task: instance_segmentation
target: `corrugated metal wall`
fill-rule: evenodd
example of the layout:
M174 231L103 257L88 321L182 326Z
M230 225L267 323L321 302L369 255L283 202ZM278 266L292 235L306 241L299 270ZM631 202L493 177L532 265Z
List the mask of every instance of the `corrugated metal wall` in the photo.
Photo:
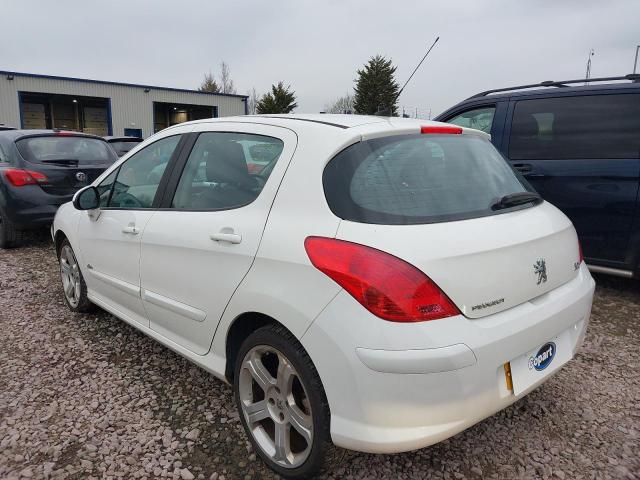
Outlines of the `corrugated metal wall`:
M210 106L218 106L218 116L242 115L245 113L245 105L242 97L225 96L184 91L165 90L151 87L148 93L143 86L133 86L64 79L24 76L13 74L13 80L8 80L8 74L1 74L0 79L0 123L20 128L20 117L18 91L110 98L111 102L111 115L113 135L123 135L125 128L142 128L145 139L153 133L153 102L161 102Z

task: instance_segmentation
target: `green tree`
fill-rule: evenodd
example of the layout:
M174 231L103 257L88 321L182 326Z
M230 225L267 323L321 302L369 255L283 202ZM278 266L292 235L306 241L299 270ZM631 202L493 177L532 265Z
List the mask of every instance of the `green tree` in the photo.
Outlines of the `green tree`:
M370 58L363 69L357 71L357 76L355 90L354 110L359 114L375 114L379 112L385 112L386 115L397 116L397 98L399 90L399 86L395 79L395 75L396 67L392 65L392 61L380 55Z
M204 78L198 90L202 92L219 93L221 89L215 80L215 78L211 72L204 75Z
M285 87L282 81L276 85L272 85L271 91L261 97L256 106L256 112L259 114L270 114L289 113L297 107L295 94L296 93L290 90L290 85Z

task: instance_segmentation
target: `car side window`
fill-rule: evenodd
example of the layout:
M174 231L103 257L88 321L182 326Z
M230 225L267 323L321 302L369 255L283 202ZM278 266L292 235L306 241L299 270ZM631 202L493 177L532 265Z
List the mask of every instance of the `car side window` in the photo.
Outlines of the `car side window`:
M243 133L207 132L199 135L185 165L172 202L172 208L187 210L222 210L240 207L255 201L265 184L284 147L282 140L272 137Z
M610 94L606 95L586 95L524 100L516 102L512 121L509 148L509 159L516 160L623 159L637 159L640 151L640 94Z
M111 195L111 191L113 186L114 181L118 172L118 169L116 169L105 178L97 187L98 192L99 196L99 204L101 208L107 207Z
M484 107L468 110L455 116L447 121L447 123L451 123L463 127L476 129L484 132L490 134L496 109L495 106L484 106Z
M5 163L9 162L8 158L5 153L1 144L0 145L0 163Z
M119 167L108 203L108 208L151 208L154 199L165 169L175 150L182 135L174 135L157 141L132 156ZM110 176L102 182L106 184Z

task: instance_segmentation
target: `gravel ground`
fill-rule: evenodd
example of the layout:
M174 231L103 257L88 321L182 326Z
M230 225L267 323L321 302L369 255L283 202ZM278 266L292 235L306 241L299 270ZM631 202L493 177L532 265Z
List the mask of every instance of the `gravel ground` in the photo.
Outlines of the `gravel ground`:
M103 311L87 316L71 314L64 305L53 250L45 233L31 237L25 248L0 252L0 316L2 331L0 338L0 478L84 478L271 479L277 477L259 462L249 446L236 413L230 387ZM640 283L599 276L591 326L583 349L573 361L545 385L511 407L439 445L406 454L388 455L349 454L329 478L359 479L494 478L624 479L640 478Z

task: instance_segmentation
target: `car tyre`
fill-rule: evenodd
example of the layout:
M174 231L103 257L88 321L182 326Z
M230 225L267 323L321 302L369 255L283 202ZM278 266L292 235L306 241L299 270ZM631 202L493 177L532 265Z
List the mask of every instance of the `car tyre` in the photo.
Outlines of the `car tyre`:
M66 238L61 244L58 253L61 279L65 302L70 310L74 312L83 313L89 312L93 310L93 305L89 300L87 296L87 287L78 262L69 241Z
M341 461L345 451L334 446L330 437L330 410L320 378L310 358L298 340L284 327L277 325L268 325L257 330L247 337L241 346L236 359L234 379L234 395L241 421L254 449L269 467L283 477L289 479L307 479L329 471Z
M0 209L0 248L6 249L19 246L22 242L23 238L23 231L16 228L14 224L10 221L4 212Z

